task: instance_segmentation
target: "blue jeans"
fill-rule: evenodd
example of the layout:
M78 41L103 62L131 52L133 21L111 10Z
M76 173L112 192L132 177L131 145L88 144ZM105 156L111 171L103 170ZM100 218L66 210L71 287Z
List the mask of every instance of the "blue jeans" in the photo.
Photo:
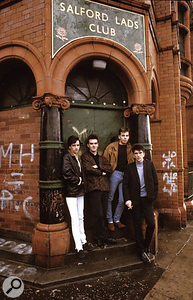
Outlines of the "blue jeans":
M124 209L124 201L122 188L123 172L115 170L111 176L110 179L110 189L108 199L108 203L107 214L106 216L109 224L110 223L114 221L115 222L119 222ZM113 218L112 211L112 203L117 188L118 186L119 192L118 203L115 210L114 216Z

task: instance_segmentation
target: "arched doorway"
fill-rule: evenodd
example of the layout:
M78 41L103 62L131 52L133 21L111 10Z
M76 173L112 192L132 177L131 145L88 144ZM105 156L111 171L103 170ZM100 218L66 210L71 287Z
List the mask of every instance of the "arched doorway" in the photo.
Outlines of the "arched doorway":
M18 59L11 58L0 63L0 93L1 97L0 102L0 109L8 109L21 106L28 105L32 103L32 97L36 95L36 84L34 76L30 68L25 63Z
M123 112L128 103L127 102L128 97L125 89L119 78L112 69L112 62L108 62L95 58L89 58L91 59L84 60L75 66L69 74L66 83L66 95L70 97L71 108L65 112L63 120L63 139L66 140L69 135L73 134L78 135L83 143L88 135L95 132L99 137L100 143L100 151L103 151L106 146L114 139L116 139L119 127L126 125L126 120L124 119Z

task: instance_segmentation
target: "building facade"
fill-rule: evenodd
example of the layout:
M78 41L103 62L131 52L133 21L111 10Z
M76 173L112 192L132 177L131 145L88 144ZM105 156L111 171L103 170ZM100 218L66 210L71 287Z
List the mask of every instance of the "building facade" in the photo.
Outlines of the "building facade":
M35 232L33 241L34 251L40 255L56 255L59 263L58 257L69 250L69 234L65 216L65 207L63 193L64 188L61 176L62 157L68 135L77 134L83 143L90 133L95 132L100 137L100 152L116 135L120 126L130 126L131 143L143 143L147 150L147 154L155 163L159 179L159 193L155 205L159 213L160 222L165 226L171 226L177 229L186 226L187 219L193 217L193 134L192 130L193 102L192 64L191 57L193 48L192 21L192 1L158 0L102 0L98 1L84 0L63 1L57 0L2 0L0 4L0 96L0 126L1 130L0 147L0 224L1 228L18 231ZM44 239L54 245L55 241L62 240L60 249L46 249L40 250L37 244ZM49 263L57 265L56 259Z

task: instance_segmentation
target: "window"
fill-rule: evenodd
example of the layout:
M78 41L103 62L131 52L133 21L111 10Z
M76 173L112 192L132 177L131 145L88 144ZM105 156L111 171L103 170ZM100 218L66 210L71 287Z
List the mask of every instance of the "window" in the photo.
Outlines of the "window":
M0 109L6 109L15 107L23 105L32 104L32 97L36 95L36 85L34 76L30 68L26 64L19 60L15 59L8 59L10 60L3 61L0 65L0 96L1 94L0 103Z
M106 69L100 70L93 69L92 64L93 60L85 60L76 66L69 75L67 80L66 87L66 95L70 97L71 103L88 104L95 106L100 106L98 105L117 107L122 107L127 105L127 95L125 90L121 82L117 76L110 70L107 65Z

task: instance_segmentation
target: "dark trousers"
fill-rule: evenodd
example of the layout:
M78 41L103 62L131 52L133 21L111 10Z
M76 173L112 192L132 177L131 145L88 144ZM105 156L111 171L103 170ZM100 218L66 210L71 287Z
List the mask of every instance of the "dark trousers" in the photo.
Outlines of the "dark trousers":
M141 197L138 202L134 205L133 210L135 234L137 249L138 253L141 254L147 248L149 248L151 242L155 227L155 224L154 215L152 203L145 197ZM147 225L145 233L145 237L143 236L142 225L144 219L145 217L146 225Z
M95 191L89 192L87 196L88 196L89 206L89 210L91 214L92 218L91 219L92 223L92 227L93 239L102 241L102 240L107 238L107 228L105 224L105 219L107 207L108 193L97 190L96 190Z

